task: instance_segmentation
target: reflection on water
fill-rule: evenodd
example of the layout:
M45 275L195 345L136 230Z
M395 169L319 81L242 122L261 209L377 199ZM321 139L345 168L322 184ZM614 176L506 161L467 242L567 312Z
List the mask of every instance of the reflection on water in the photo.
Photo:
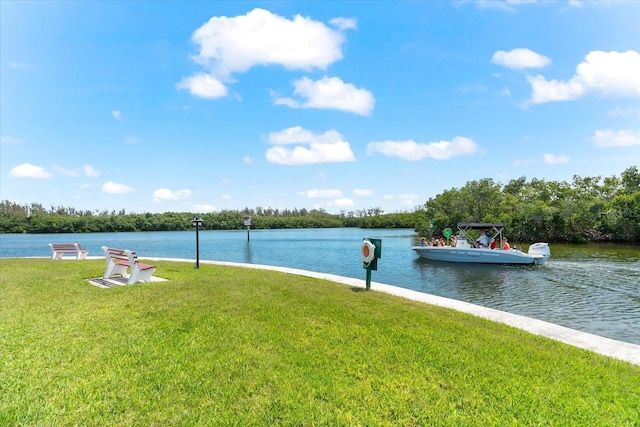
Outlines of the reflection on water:
M640 345L640 247L617 245L551 245L552 257L545 267L496 266L434 262L419 258L411 249L419 240L412 230L323 229L303 230L251 230L251 241L247 240L245 231L200 231L200 259L284 266L364 279L365 273L360 260L360 245L364 237L382 239L382 257L372 275L372 280L418 291L455 299L547 321L580 330ZM195 232L157 232L152 233L111 233L64 235L0 235L0 257L29 256L49 256L48 243L78 242L91 251L90 255L101 255L100 245L135 249L140 256L195 259Z
M414 264L420 275L420 288L414 289L428 293L446 293L456 299L465 300L472 298L476 300L491 299L495 297L499 299L506 276L503 266L495 266L476 264L460 264L432 261L416 257Z
M247 241L246 244L245 249L246 247L245 253L245 257L243 261L242 262L246 263L253 264L253 259L250 241Z

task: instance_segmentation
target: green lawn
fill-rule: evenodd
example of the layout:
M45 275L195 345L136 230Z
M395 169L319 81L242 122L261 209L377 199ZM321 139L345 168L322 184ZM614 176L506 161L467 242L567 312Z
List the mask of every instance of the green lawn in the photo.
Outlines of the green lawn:
M0 259L0 426L116 425L165 426L221 425L434 426L550 426L640 426L640 367L629 364L472 316L371 291L366 292L340 284L276 272L206 265L195 271L191 263L159 262L156 274L170 281L102 289L89 285L85 279L102 275L104 260L54 261L43 259Z

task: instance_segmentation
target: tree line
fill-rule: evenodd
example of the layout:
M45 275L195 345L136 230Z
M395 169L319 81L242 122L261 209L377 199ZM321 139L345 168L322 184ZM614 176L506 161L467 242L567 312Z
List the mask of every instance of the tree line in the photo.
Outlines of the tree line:
M427 200L425 204L406 212L386 213L379 207L331 214L321 209L278 209L258 207L197 214L203 221L202 230L240 230L245 228L243 218L251 215L253 229L318 228L342 227L381 228L414 228L419 235L441 236L444 228L455 229L458 222L505 222L506 231L512 241L582 242L599 241L640 243L640 173L634 165L624 170L620 176L583 178L576 175L571 182L548 181L534 178L529 181L524 177L514 179L503 185L488 178L469 182L461 188L453 188ZM123 210L115 211L84 211L69 207L53 206L48 209L37 203L22 205L6 200L0 202L0 233L64 233L154 231L180 231L192 229L194 213L127 213Z
M529 181L524 177L513 179L505 185L494 182L491 178L468 182L463 188L448 190L427 201L422 210L416 215L423 215L416 230L422 235L437 234L447 227L454 228L458 222L504 222L506 231L513 241L528 242L537 241L578 243L583 242L619 242L640 243L640 174L637 167L633 166L624 170L620 176L583 178L574 174L572 183L533 179Z
M157 231L182 231L192 229L194 213L178 212L154 213L127 213L123 210L115 211L85 211L59 206L53 206L48 209L37 203L22 205L4 199L0 204L0 233L79 233ZM244 230L244 216L252 217L251 228L258 229L323 228L346 227L381 228L415 228L413 213L402 213L384 214L380 208L373 208L330 214L322 209L277 209L257 207L240 210L223 210L219 212L196 214L203 222L201 229L206 230Z

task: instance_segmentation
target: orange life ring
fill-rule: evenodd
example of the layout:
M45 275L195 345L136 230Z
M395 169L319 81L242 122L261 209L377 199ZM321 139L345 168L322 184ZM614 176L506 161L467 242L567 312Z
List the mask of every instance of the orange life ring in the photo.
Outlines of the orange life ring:
M371 242L368 240L363 240L363 242L361 248L362 261L366 263L370 263L375 257L375 245Z

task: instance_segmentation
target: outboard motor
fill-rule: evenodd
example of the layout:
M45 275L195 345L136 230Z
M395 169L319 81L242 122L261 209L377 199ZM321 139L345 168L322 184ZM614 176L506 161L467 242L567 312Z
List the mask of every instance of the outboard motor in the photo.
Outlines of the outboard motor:
M540 265L544 265L550 256L550 249L548 243L538 242L540 243L535 243L530 246L528 250L528 254L534 254L541 255L544 257L538 260L537 260L536 264Z

